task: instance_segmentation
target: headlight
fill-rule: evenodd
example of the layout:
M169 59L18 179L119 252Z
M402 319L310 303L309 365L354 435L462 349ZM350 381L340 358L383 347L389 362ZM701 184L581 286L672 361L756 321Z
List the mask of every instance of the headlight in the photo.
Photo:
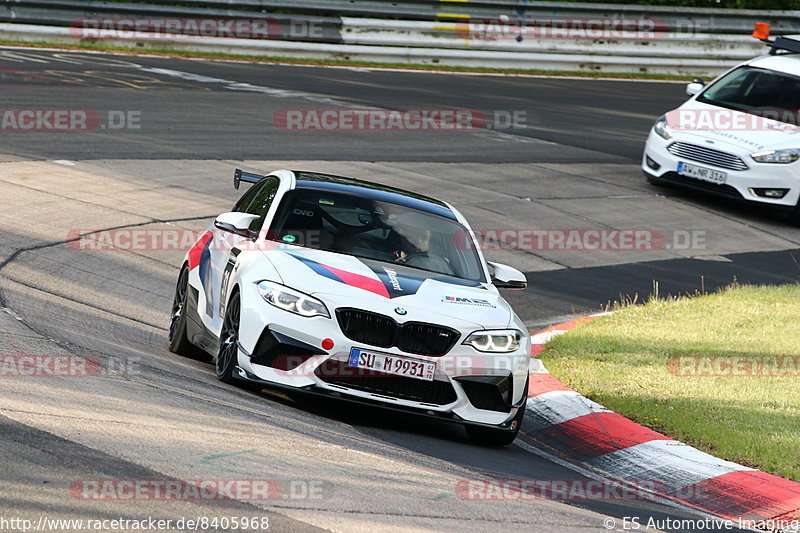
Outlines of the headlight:
M781 149L779 150L771 150L759 152L752 154L751 158L756 161L762 163L787 164L792 163L800 159L800 149Z
M672 139L672 134L666 119L666 116L661 116L656 122L653 127L654 131L661 137L666 140Z
M469 335L463 344L469 345L481 352L500 353L506 353L515 351L519 348L522 337L522 333L517 330L486 330L484 331L477 331Z
M305 317L323 316L330 319L330 315L324 303L317 299L311 296L279 284L268 281L260 281L257 286L259 292L266 301L276 307Z

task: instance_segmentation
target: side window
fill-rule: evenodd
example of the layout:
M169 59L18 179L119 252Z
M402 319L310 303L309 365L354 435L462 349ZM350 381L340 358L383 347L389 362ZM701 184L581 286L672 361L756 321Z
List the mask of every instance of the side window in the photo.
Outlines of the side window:
M247 212L248 207L258 192L269 180L267 179L263 179L251 186L235 204L231 211L234 212Z
M253 221L250 226L250 230L260 231L264 222L266 216L278 190L279 182L278 178L266 178L257 184L257 189L247 207L242 210L245 212L251 214L259 215L260 218Z

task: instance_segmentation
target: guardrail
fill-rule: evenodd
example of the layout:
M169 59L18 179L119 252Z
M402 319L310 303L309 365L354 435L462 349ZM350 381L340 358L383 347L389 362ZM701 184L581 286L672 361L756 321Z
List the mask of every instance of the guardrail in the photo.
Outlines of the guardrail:
M800 33L800 10L773 11L611 4L545 2L522 0L234 0L150 0L146 2L85 1L73 0L0 0L0 10L17 13L18 22L45 23L43 11L73 12L77 10L102 16L107 14L191 16L201 14L212 16L248 16L281 13L293 15L343 16L408 20L462 20L472 18L496 19L503 15L528 19L569 18L656 18L704 25L710 33L749 32L752 28L751 20L756 19L771 23L775 31L781 33Z
M232 4L217 1L189 0L181 3L193 5L172 5L157 3L126 3L71 0L0 0L0 22L54 26L68 26L79 29L81 21L100 19L119 22L124 20L147 19L153 20L174 18L189 19L247 19L251 20L266 19L275 23L270 27L279 32L271 34L269 38L285 40L300 40L308 42L341 42L341 18L279 13L266 13L260 10L222 9L211 7L217 4L230 6ZM316 31L311 35L297 31L292 33L292 28L313 27ZM250 4L257 4L251 0Z
M136 19L144 30L131 38L115 39L113 34L101 38L111 43L124 45L135 39L137 48L162 48L293 57L320 57L400 63L604 72L655 73L710 76L739 61L764 53L764 46L749 35L755 21L771 22L774 35L800 33L800 11L759 11L681 8L658 6L511 2L506 0L452 1L414 0L351 0L344 2L333 0L183 0L178 4L165 0L138 3L67 0L0 0L0 20L13 24L4 26L0 38L27 40L53 40L65 42L95 38L97 34L81 33L81 23L98 19L112 25ZM205 36L196 30L192 41L179 38L194 31L183 26L179 35L147 35L156 20L173 19L270 20L268 35ZM69 35L43 26L69 27ZM620 34L618 27L633 29Z
M736 30L747 31L750 27L741 20L757 17L766 18L778 31L800 32L800 10L784 11L771 11L636 5L497 0L255 0L152 0L145 2L38 0L1 0L7 9L18 9L23 16L24 10L37 8L71 10L77 8L95 12L151 13L155 10L172 15L188 15L191 11L212 10L223 11L229 15L243 12L305 14L335 16L360 16L372 18L391 18L407 20L430 20L478 18L496 18L502 15L536 18L556 17L567 18L590 18L616 16L674 18L709 21L712 29L722 33ZM42 20L31 20L40 24Z
M596 56L615 55L657 58L709 58L735 60L754 56L764 49L764 44L751 37L750 32L739 34L684 33L670 31L666 28L634 28L630 30L609 30L581 27L521 26L511 23L504 25L480 22L442 22L400 21L342 17L342 38L345 43L366 45L477 49L482 50L539 53L580 54ZM634 22L641 19L624 19ZM613 38L616 31L618 38Z

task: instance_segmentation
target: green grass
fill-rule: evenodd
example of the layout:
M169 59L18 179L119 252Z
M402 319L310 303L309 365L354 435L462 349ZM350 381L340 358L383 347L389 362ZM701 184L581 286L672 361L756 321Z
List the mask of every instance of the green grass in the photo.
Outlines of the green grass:
M595 319L550 342L541 356L549 371L586 396L635 421L722 458L758 468L800 482L800 370L789 377L744 376L732 377L679 376L668 372L667 361L670 356L698 355L733 356L800 356L800 285L788 286L733 286L715 294L666 300L652 300L642 305L624 307L612 315Z
M642 79L689 81L694 77L662 74L571 71L562 71L531 69L468 67L437 65L411 65L403 63L390 63L348 60L349 59L309 59L285 57L186 51L167 48L143 48L134 46L116 46L98 42L84 42L73 44L62 44L44 41L26 42L0 39L0 45L9 46L28 46L32 47L69 49L79 51L93 51L156 55L184 58L198 58L247 61L257 63L272 63L306 65L361 67L370 68L386 68L410 70L519 75L576 77L593 78Z

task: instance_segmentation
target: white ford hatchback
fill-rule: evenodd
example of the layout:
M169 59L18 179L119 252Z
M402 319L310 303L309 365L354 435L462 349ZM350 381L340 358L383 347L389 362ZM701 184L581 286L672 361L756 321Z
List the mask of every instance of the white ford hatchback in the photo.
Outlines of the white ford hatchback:
M800 66L800 36L781 37L768 41L768 25L759 23L753 35L763 39L771 48L770 54L752 59L733 68L706 86L698 79L688 85L687 92L692 97L678 108L660 117L651 129L643 154L642 169L649 182L656 185L672 184L737 199L772 205L789 211L791 223L800 224Z

